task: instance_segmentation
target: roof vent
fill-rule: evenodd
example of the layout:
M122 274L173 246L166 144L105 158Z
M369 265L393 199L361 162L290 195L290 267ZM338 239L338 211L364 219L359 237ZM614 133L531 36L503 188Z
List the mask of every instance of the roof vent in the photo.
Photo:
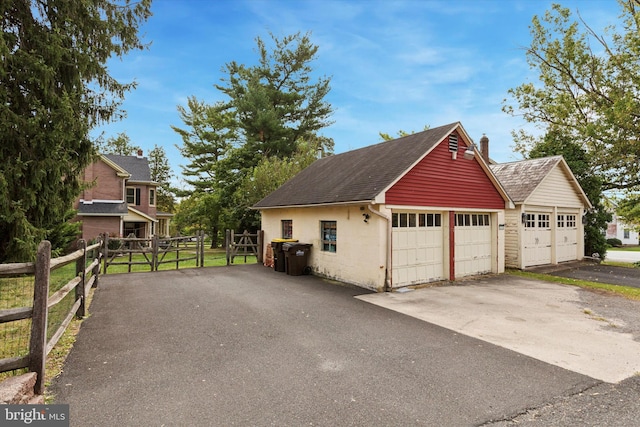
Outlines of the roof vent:
M457 152L458 150L458 136L454 134L450 134L448 138L449 147L449 151L452 152Z

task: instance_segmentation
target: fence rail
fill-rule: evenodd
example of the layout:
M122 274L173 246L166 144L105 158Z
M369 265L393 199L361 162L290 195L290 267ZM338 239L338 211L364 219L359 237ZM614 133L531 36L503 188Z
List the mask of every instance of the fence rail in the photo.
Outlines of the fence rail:
M45 378L45 364L47 356L59 340L74 317L83 318L86 314L86 306L85 302L90 288L98 285L100 269L101 248L101 242L88 246L85 241L81 240L77 251L62 257L51 259L51 244L47 241L41 242L38 248L35 263L0 264L0 277L34 274L33 307L22 307L0 310L0 323L13 322L31 318L29 349L29 355L0 359L0 372L5 372L25 368L37 373L37 379L34 389L37 394L42 394L44 390ZM75 290L73 305L62 322L47 341L47 320L49 311ZM49 292L51 271L59 268L75 262L75 277L50 296ZM89 251L95 254L91 264L87 265Z
M196 267L204 266L204 232L200 232L194 236L166 238L155 236L151 238L137 238L133 237L123 238L110 238L105 235L103 249L103 273L107 274L108 266L127 265L127 271L131 273L133 265L149 265L149 271L158 271L160 264L175 263L177 270L181 262L196 260ZM169 253L175 253L175 259L165 259ZM135 255L142 255L143 261L139 256L134 258Z

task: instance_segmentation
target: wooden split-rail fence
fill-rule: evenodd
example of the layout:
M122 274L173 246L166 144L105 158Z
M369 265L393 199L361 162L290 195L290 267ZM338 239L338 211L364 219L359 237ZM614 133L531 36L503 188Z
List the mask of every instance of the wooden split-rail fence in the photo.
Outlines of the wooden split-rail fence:
M34 274L33 306L0 310L0 323L14 322L30 318L31 322L28 355L0 359L0 373L25 368L37 374L34 390L36 394L43 394L45 381L45 364L47 356L62 336L74 317L83 318L86 314L86 300L90 288L98 285L100 270L101 242L88 246L85 241L81 240L77 251L65 256L51 259L51 243L47 241L41 242L38 248L35 262L7 264L0 264L0 278ZM74 303L64 319L50 338L47 341L48 315L51 309L57 305L71 292L75 292ZM76 276L54 293L49 296L50 276L52 271L75 262L76 266ZM91 263L87 265L89 253L94 254Z

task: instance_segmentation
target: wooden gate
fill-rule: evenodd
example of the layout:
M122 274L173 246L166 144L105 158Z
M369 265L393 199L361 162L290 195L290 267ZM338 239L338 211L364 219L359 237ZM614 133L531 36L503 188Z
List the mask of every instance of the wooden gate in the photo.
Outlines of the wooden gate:
M238 256L244 256L245 264L248 256L256 256L258 263L262 263L262 251L264 232L262 229L253 235L246 230L241 234L237 234L232 230L226 229L226 253L227 265L232 264L235 257Z

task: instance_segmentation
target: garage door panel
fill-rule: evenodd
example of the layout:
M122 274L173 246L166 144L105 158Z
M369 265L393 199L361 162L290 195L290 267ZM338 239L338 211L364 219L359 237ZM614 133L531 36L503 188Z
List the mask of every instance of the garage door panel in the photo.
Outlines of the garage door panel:
M550 264L552 259L552 245L551 216L549 213L541 212L531 212L525 214L525 225L523 233L523 244L524 248L523 257L524 267L540 265Z
M455 276L458 277L488 273L492 271L492 235L490 221L491 217L489 213L461 213L456 215L455 238Z
M397 287L429 282L444 279L443 246L443 230L440 219L437 226L433 216L442 214L430 214L429 221L408 221L396 220L398 213L394 213L392 237L392 279L393 287ZM413 213L417 219L421 215L425 215L426 220L426 213ZM411 215L411 213L401 213L405 215ZM414 226L409 227L410 223Z

